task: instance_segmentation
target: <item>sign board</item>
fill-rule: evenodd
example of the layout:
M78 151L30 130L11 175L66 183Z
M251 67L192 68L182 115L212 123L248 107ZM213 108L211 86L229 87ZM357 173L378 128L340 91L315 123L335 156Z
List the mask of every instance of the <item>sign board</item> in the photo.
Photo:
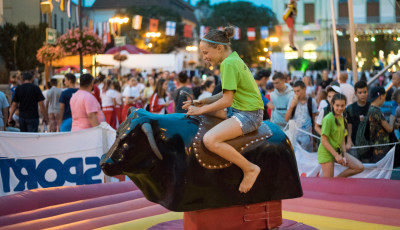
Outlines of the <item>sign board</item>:
M116 37L115 40L115 46L122 46L126 45L126 36L118 36L120 37Z
M46 42L47 44L56 45L57 43L57 31L54 29L50 28L46 28Z
M115 140L115 130L105 123L101 123L98 127L73 132L57 133L22 133L0 132L0 174L0 196L8 195L31 189L64 186L100 183L104 182L104 175L101 170L100 165L100 159L103 154L107 152ZM24 145L20 144L24 141Z

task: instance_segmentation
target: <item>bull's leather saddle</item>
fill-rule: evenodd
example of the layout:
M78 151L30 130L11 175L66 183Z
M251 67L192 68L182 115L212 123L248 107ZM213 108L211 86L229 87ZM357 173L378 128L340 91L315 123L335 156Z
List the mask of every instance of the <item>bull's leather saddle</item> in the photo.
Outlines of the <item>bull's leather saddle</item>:
M203 142L203 137L206 132L219 123L223 121L223 119L205 115L192 117L199 121L199 127L193 143L194 153L200 165L206 168L211 169L219 169L226 168L232 165L232 163L226 160L214 153L209 151L206 147ZM257 130L242 136L238 137L234 139L226 141L226 143L232 146L239 152L243 154L244 150L252 145L265 140L272 136L272 132L268 125L264 123Z

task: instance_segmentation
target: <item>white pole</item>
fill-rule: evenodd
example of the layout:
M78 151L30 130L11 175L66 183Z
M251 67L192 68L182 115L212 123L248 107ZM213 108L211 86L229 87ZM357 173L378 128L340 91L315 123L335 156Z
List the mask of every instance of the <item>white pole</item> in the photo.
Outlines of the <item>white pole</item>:
M335 13L333 0L330 0L331 9L332 25L334 43L335 55L336 63L337 81L339 78L340 74L340 70L339 55L338 44L336 28L336 24Z
M3 13L3 0L0 0L0 25L4 24L3 23L3 16L4 18Z
M353 80L353 84L355 84L358 80L357 70L357 66L355 58L356 52L356 48L354 38L355 38L354 33L355 28L354 27L353 5L353 0L348 0L348 4L349 20L350 38L351 52L352 64Z

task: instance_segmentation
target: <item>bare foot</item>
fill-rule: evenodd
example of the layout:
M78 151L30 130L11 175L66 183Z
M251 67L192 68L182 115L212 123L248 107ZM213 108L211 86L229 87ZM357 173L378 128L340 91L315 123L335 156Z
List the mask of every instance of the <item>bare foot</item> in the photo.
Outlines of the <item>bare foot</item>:
M239 190L242 193L246 193L251 189L255 182L260 172L260 168L257 165L253 164L252 163L251 169L248 171L243 171L244 175L243 179L240 185Z

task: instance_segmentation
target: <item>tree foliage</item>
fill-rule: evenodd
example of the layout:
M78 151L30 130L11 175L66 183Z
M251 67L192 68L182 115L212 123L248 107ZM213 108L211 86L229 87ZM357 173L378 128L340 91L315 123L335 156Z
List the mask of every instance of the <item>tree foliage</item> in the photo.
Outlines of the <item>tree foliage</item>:
M131 17L135 15L139 15L143 16L142 25L141 31L132 30L130 24L122 26L122 34L128 34L128 43L132 43L137 45L143 47L148 43L153 43L153 47L151 48L151 52L160 53L168 53L172 51L177 47L185 46L188 40L183 38L183 25L182 20L180 14L170 9L165 8L160 6L149 6L141 7L133 6L128 9L127 12ZM159 21L158 29L161 33L161 36L158 38L148 39L145 35L148 31L150 18L158 19ZM165 36L166 22L168 21L172 21L176 22L176 29L175 36Z
M270 8L257 6L249 2L239 1L241 2L227 2L218 4L213 6L213 12L210 17L206 21L206 25L215 28L222 26L232 25L239 27L241 31L240 40L232 40L232 49L238 52L246 63L258 63L257 56L263 54L263 48L268 47L265 41L260 38L260 26L267 26L270 28L270 32L273 31L273 26L277 24L276 16ZM256 27L256 41L248 41L247 36L247 27Z
M7 68L10 70L15 70L16 66L14 64L14 46L13 37L18 36L16 43L16 54L17 68L20 70L30 70L35 68L40 65L36 58L37 50L41 48L45 40L45 36L46 24L41 24L37 27L28 27L25 23L21 22L16 26L8 23L1 27L0 28L0 54L6 63Z

